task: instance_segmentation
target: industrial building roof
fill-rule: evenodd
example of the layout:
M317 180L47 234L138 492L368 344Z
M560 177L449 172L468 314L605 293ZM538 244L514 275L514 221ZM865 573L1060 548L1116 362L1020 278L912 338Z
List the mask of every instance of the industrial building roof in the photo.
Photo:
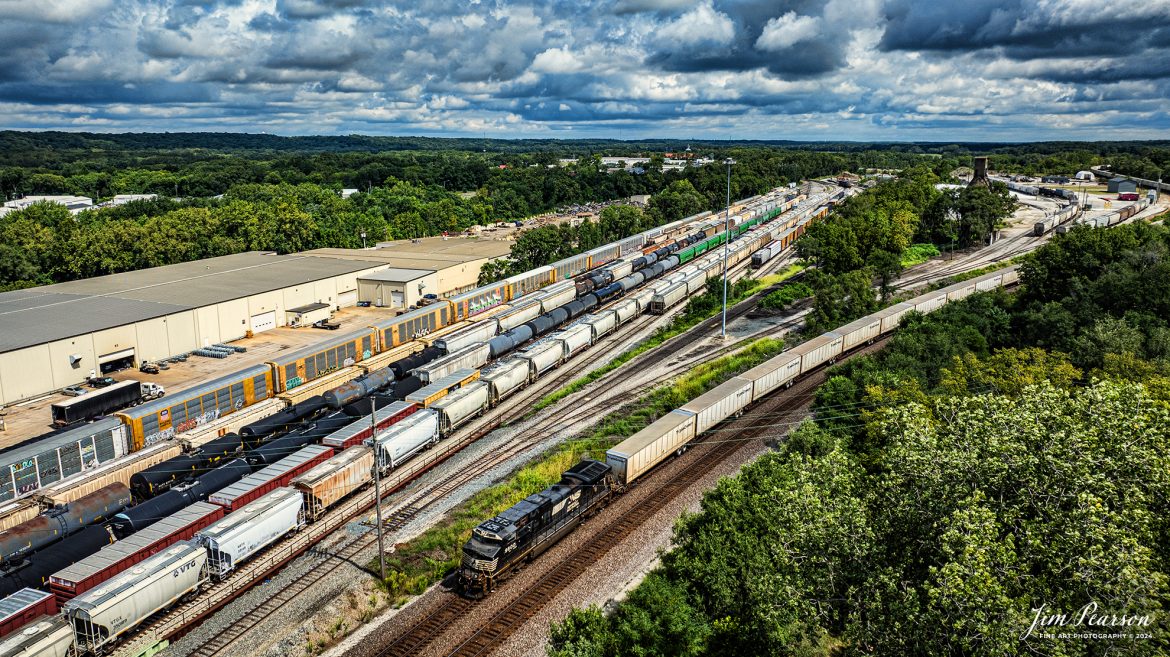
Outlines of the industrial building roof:
M379 261L248 252L238 254L9 292L0 293L0 353L111 328L179 312L381 266Z
M434 270L424 269L390 268L359 276L359 280L366 281L394 282L403 283L412 281L434 273Z

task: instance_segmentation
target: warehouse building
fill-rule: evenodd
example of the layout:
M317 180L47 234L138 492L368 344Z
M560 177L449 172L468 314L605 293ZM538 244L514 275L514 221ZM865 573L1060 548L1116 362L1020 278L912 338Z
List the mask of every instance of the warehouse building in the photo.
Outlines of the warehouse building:
M1107 182L1107 191L1110 193L1133 193L1137 191L1137 182L1132 179L1124 177L1116 177Z
M0 405L6 405L82 382L91 373L163 359L201 347L235 340L288 324L289 320L321 310L313 304L326 304L326 310L357 305L359 278L390 266L385 261L249 252L233 255L22 290L0 293Z
M460 293L476 287L481 268L487 262L508 256L513 242L506 240L437 237L420 239L378 243L376 247L368 249L348 249L328 248L306 251L304 255L378 262L385 265L379 272L362 275L359 285L359 296L361 301L385 307L407 309L424 296L432 294L442 297Z

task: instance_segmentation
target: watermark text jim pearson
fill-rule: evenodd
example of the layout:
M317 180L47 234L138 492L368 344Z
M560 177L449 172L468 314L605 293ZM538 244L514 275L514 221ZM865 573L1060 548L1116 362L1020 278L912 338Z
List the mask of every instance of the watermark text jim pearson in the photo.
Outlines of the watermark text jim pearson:
M1020 638L1027 639L1038 629L1053 627L1090 627L1094 628L1141 627L1148 627L1152 621L1148 615L1128 615L1098 614L1098 606L1096 602L1089 602L1072 615L1054 613L1044 614L1049 608L1046 603L1039 608L1033 608L1034 617L1030 627Z

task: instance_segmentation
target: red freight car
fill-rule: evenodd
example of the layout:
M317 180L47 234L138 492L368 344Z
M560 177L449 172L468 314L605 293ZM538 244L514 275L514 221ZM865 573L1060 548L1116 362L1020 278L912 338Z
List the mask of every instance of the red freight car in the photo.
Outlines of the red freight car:
M322 444L336 448L338 452L360 444L372 435L370 415L367 415L323 438ZM398 401L387 405L375 412L378 431L383 430L417 411L419 406L413 403Z
M177 542L190 539L200 530L224 517L224 507L206 502L197 502L129 536L125 539L104 547L98 552L50 576L50 587L60 605L70 599L93 588Z
M209 496L208 501L223 507L229 513L278 488L286 486L295 478L334 456L334 448L320 445L310 445L272 464Z
M57 612L57 602L53 594L30 588L24 588L12 594L0 601L0 638L17 630L31 621L41 616L51 616Z

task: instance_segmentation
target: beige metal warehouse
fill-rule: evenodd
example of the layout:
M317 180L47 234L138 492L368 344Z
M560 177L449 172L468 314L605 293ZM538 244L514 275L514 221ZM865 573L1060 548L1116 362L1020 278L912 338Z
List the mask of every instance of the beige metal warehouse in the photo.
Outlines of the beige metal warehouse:
M335 308L357 304L357 278L387 267L386 262L254 252L233 255L29 289L0 293L0 405L6 405L82 382L89 375L116 361L131 364L161 359L212 344L231 341L287 324L287 310L321 302Z
M368 302L373 306L400 309L406 309L417 304L427 294L439 294L438 273L432 270L394 268L392 267L358 277L359 301Z

